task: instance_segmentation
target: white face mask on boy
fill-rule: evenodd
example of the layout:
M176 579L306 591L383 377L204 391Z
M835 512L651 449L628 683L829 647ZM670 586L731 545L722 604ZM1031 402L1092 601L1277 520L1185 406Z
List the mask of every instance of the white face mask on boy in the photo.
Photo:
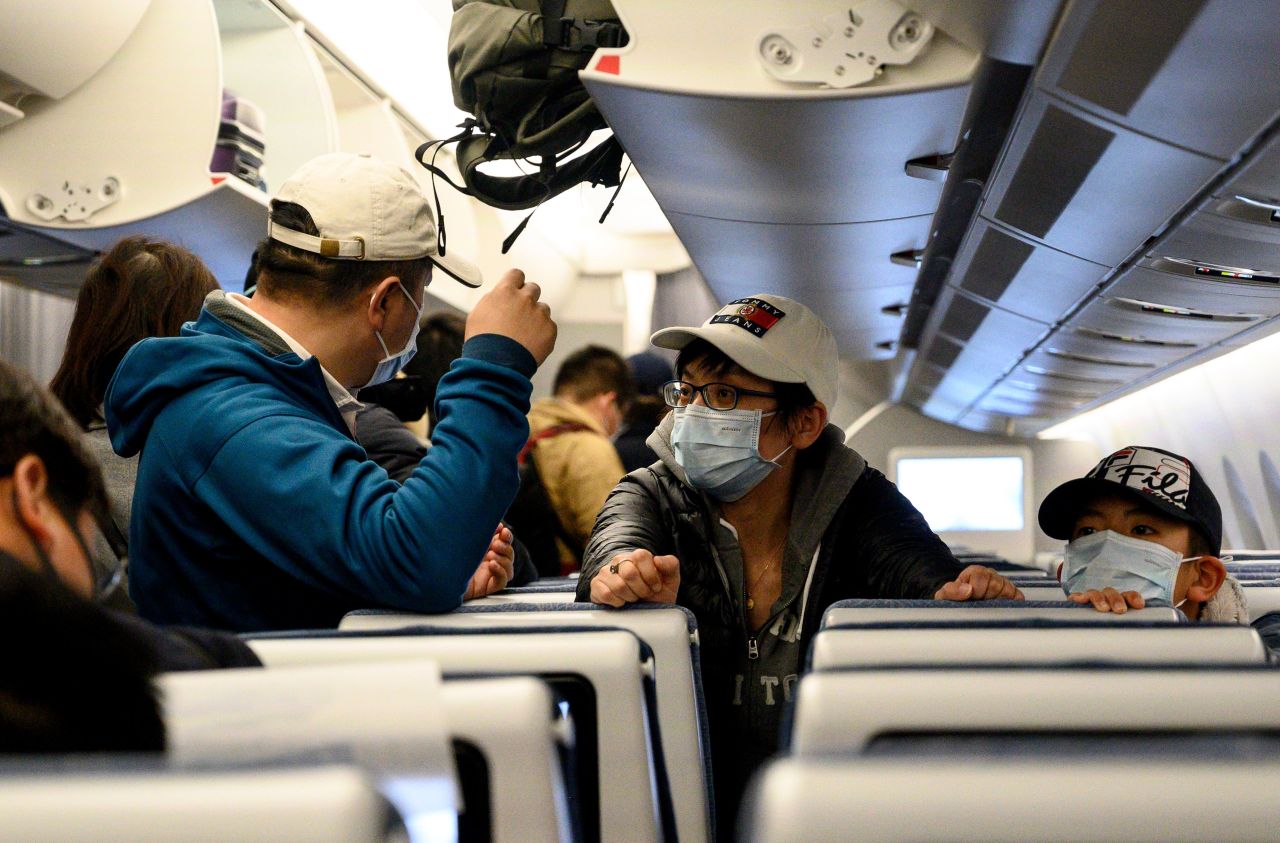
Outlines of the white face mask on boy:
M1070 541L1066 548L1061 586L1068 595L1093 590L1112 588L1119 592L1136 591L1146 600L1161 600L1171 603L1179 569L1184 562L1197 561L1202 556L1183 558L1180 554L1157 543L1105 530Z

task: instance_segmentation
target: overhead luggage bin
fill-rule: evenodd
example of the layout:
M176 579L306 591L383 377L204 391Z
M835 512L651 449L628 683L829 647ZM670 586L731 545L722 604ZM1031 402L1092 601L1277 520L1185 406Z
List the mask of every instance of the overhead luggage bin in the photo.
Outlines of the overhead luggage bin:
M1269 654L1257 631L1248 626L1202 626L1186 624L1038 626L967 626L888 623L869 627L824 630L814 639L810 659L810 670L872 667L970 665L1060 665L1101 662L1179 664L1194 660L1217 665L1266 664Z
M279 843L386 843L389 830L399 825L396 815L364 772L353 767L334 765L288 768L181 770L126 757L82 765L34 761L5 763L0 769L0 840L4 843L98 843L109 840L155 843L195 843L215 840L230 843L269 840Z
M742 819L744 843L844 843L856 828L858 840L871 842L954 843L961 841L1000 843L1063 839L1082 841L1178 841L1256 843L1275 839L1276 792L1280 787L1280 763L1244 757L1234 758L1226 752L1215 756L1094 759L1047 757L1011 759L994 754L963 759L781 759L770 764L758 779L747 800ZM999 798L999 809L974 810L978 794ZM1205 793L1214 794L1214 810L1204 810Z
M147 10L151 0L118 0L109 4L84 5L76 0L43 0L39 3L9 4L5 11L5 25L0 30L0 75L16 82L19 87L53 99L62 98L77 89L107 64L131 35Z
M888 359L902 328L898 318L877 315L882 307L905 303L901 295L915 280L917 266L891 264L889 255L923 250L942 191L947 158L955 149L984 39L993 33L1017 32L1022 49L1041 42L1052 20L1043 4L993 3L965 17L965 46L906 6L869 1L848 6L751 0L729 7L662 0L621 0L615 5L631 39L625 48L599 50L580 76L712 290L723 300L767 288L803 301L827 315L843 354L865 359ZM887 11L915 22L898 41L875 29L870 19ZM862 32L876 32L883 50L862 44ZM865 291L898 288L890 297ZM863 81L863 67L882 70ZM830 70L827 76L810 72L821 66ZM832 290L848 294L832 301Z
M996 305L1005 310L1048 324L1053 323L1097 288L1110 268L1062 252L1021 236L1013 231L979 218L974 225L948 276L949 285Z
M893 357L893 351L877 347L877 343L896 340L901 330L901 316L884 312L883 308L908 302L917 270L892 261L892 254L920 249L927 241L931 215L857 223L794 225L746 222L700 217L668 210L666 216L719 300L729 301L767 289L800 299L822 316L837 337L842 352L866 359Z
M1036 90L1026 103L982 206L982 217L1006 224L1060 251L1112 268L1120 263L1175 214L1192 194L1203 188L1221 168L1224 162L1185 150L1107 122Z
M1275 49L1274 8L1263 2L1215 0L1171 4L1160 0L1141 0L1117 3L1106 0L1073 0L1036 74L1036 86L1137 132L1220 159L1228 159L1280 113L1280 65L1271 60Z
M1055 667L983 667L967 666L846 669L806 674L798 684L790 751L803 757L866 753L878 741L906 742L923 737L971 734L1004 735L1019 733L1180 733L1188 736L1211 729L1222 733L1269 731L1280 721L1280 672L1264 665L1229 668L1198 662L1192 649L1182 667L1105 664ZM1217 700L1210 722L1187 715L1208 700ZM1194 636L1188 636L1187 644L1194 649Z
M599 51L580 77L664 211L730 221L795 225L845 223L933 214L942 184L906 175L905 166L909 160L953 151L978 54L936 30L914 59L897 65L887 42L882 56L849 57L846 66L886 62L882 75L854 87L841 87L838 75L828 84L783 81L768 71L770 67L800 68L823 60L820 50L843 52L862 42L844 7L809 3L778 4L762 0L735 3L731 9L665 0L634 0L615 4L630 37L627 47ZM768 32L787 42L775 61L766 51ZM791 30L814 28L803 44Z

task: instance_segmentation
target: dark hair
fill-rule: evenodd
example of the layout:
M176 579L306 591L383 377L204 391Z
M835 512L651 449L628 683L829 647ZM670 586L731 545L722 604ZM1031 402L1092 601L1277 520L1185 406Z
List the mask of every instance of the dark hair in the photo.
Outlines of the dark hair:
M61 364L49 387L82 428L102 419L100 411L109 382L124 355L135 343L150 337L176 336L184 322L197 318L206 295L220 285L202 261L188 250L169 243L136 236L119 241L90 267L80 291Z
M683 378L686 369L693 364L705 369L714 377L721 377L734 373L752 374L711 343L701 339L695 339L683 348L678 355L675 368L678 377ZM807 384L770 381L770 390L778 394L777 416L772 417L787 426L799 411L815 404L817 400Z
M165 728L152 678L159 670L154 650L101 608L78 597L55 578L30 571L14 558L0 553L0 634L10 643L0 656L0 753L162 752L165 748Z
M1212 556L1218 555L1214 550L1212 546L1201 529L1195 525L1189 523L1190 531L1187 556L1191 557Z
M268 238L260 243L256 251L257 289L268 297L276 299L298 299L325 306L345 305L369 286L392 276L399 277L408 289L419 278L428 279L432 264L429 258L382 261L342 259L332 259ZM299 204L272 200L270 216L273 223L312 236L319 236L320 232L309 212Z
M19 459L30 454L42 459L47 471L50 497L64 513L78 513L87 509L99 522L108 516L107 495L100 467L84 443L82 433L50 393L41 387L25 372L0 359L0 477L11 476Z
M565 395L575 401L582 401L609 392L616 392L620 406L627 406L635 392L634 382L625 360L617 353L605 347L597 345L589 345L571 354L564 360L556 374L552 391L556 396Z
M429 314L423 321L417 342L417 353L404 370L406 375L419 377L427 399L427 412L430 424L433 429L437 420L435 416L435 397L439 381L449 369L453 361L460 357L465 338L466 322L465 317L446 311Z

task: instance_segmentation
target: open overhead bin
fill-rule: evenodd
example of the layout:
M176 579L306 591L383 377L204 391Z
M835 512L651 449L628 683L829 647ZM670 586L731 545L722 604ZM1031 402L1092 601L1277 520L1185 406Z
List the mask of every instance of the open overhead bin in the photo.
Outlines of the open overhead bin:
M1009 30L1006 17L1035 19L1020 30L1036 52L1054 18L1055 2L966 4L964 45L906 5L874 0L850 3L747 0L730 5L653 0L618 0L615 5L631 39L626 47L598 51L582 79L707 282L720 299L768 289L804 301L828 318L844 356L886 359L901 331L900 309L919 270L914 259L927 245L950 154L956 149L986 33Z

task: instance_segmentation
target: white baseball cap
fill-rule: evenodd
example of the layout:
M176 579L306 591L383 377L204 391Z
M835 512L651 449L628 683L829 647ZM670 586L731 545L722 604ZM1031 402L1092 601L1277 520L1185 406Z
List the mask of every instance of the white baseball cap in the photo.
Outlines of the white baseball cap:
M833 407L838 395L838 351L832 332L810 309L793 300L773 294L757 294L730 302L698 327L673 327L657 331L650 340L657 347L680 350L696 339L702 339L714 346L747 371L761 378L782 383L805 383L818 401L829 409Z
M321 235L315 237L268 221L268 236L283 243L333 259L378 261L411 260L426 257L452 278L471 288L479 287L483 276L476 265L452 252L447 254L439 247L432 205L412 176L402 168L367 154L331 153L315 157L300 167L280 188L274 199L298 204L309 212Z

